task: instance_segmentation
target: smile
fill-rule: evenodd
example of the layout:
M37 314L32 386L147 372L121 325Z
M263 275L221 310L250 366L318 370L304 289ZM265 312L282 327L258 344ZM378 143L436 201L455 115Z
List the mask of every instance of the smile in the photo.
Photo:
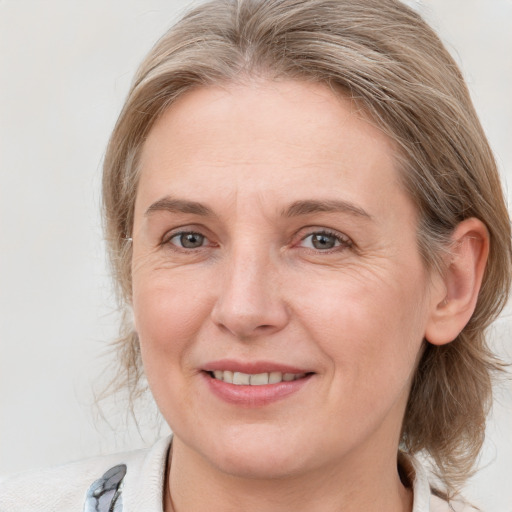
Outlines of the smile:
M235 372L228 370L216 370L208 373L217 380L236 385L255 386L259 386L271 384L278 384L282 382L289 382L304 378L307 373L285 373L276 371L253 374L239 372Z
M300 392L311 380L315 373L301 369L289 367L285 365L271 365L264 363L255 363L247 364L219 362L210 365L201 372L205 383L210 391L224 402L238 407L251 408L265 406ZM246 371L236 371L242 369Z
M226 403L240 407L250 408L265 406L300 392L301 389L310 387L313 378L317 373L311 369L303 366L293 366L273 361L256 360L250 361L242 361L230 359L223 359L205 363L201 369L202 380L213 394Z

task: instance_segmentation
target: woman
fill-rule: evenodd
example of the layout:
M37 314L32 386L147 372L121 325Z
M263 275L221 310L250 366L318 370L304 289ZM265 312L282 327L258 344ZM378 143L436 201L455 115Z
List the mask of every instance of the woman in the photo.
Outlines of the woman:
M31 477L45 484L45 492L24 500L33 490L29 476L5 483L0 503L6 510L73 510L222 510L359 510L442 511L464 506L450 498L468 475L481 445L493 373L500 366L485 344L483 331L503 307L509 288L511 254L509 221L495 165L460 73L435 35L414 12L395 1L342 0L215 1L193 10L161 39L141 66L109 144L104 167L105 219L113 266L127 314L120 349L132 391L136 395L141 363L159 408L175 434L148 451L86 461ZM433 496L417 453L430 455L442 484Z

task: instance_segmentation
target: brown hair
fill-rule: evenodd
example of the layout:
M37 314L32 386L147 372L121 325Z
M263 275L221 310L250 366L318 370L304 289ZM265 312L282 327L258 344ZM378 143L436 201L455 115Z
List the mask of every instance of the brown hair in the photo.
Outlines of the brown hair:
M192 88L245 79L257 75L271 80L294 79L326 83L345 92L398 146L402 181L419 209L418 244L427 267L442 271L441 257L458 222L473 216L483 221L489 230L492 246L476 310L466 327L454 341L442 347L427 343L414 378L402 428L402 448L412 453L423 451L429 453L448 492L455 490L468 476L481 447L491 395L493 372L501 367L485 342L484 331L503 308L509 291L512 257L510 223L494 159L477 117L461 72L434 32L417 13L396 0L212 0L191 11L160 39L140 66L109 143L104 165L103 192L106 237L123 307L128 311L131 298L131 245L125 241L131 232L138 177L138 160L143 143L156 120L177 97ZM135 398L142 371L137 334L125 316L118 345L123 380Z

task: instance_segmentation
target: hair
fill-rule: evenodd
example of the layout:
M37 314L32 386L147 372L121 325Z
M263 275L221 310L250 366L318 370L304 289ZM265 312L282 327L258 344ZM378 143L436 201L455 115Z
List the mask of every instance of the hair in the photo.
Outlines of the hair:
M417 13L397 0L212 0L191 10L157 42L140 66L110 140L104 162L103 191L105 232L124 317L117 346L120 369L117 384L127 386L133 399L139 395L142 372L138 338L130 320L131 284L131 245L125 239L131 235L141 149L155 121L181 95L193 88L233 83L259 77L269 80L299 80L326 84L351 98L374 123L395 142L401 181L418 208L418 247L427 268L441 272L453 229L464 219L475 217L484 222L490 234L490 252L476 309L467 325L453 342L440 347L424 342L424 350L415 373L402 427L401 449L413 454L421 452L429 454L447 494L455 492L470 474L483 442L486 417L491 403L493 375L501 365L486 343L485 330L504 307L510 288L512 255L510 222L493 154L477 117L462 74L436 34Z

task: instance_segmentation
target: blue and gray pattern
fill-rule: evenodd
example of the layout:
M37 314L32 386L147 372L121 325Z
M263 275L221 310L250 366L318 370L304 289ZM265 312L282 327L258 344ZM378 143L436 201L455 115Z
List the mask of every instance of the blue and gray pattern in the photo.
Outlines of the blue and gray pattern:
M126 464L121 464L110 469L99 479L94 482L87 491L83 512L122 512L122 500L121 495L123 478L126 474L127 468Z

